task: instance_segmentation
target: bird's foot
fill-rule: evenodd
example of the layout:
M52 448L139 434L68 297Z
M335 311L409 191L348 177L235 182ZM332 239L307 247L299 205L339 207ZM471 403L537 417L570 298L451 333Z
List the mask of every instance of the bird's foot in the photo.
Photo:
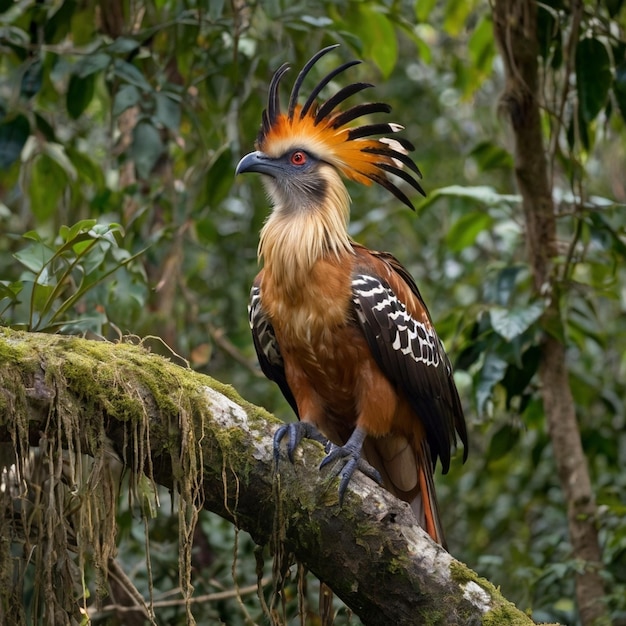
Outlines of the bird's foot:
M280 444L283 438L287 437L287 452L289 460L293 463L293 457L295 449L303 439L311 439L317 441L326 447L328 440L321 434L313 424L306 422L292 422L282 425L276 432L273 439L273 452L275 464L277 467L280 456Z
M328 454L320 464L320 469L333 461L339 461L332 472L333 476L340 475L339 494L339 503L342 504L346 489L354 473L357 469L376 482L381 485L383 484L381 476L377 470L361 457L361 450L366 434L362 429L356 428L344 446L338 446L329 442L326 448Z

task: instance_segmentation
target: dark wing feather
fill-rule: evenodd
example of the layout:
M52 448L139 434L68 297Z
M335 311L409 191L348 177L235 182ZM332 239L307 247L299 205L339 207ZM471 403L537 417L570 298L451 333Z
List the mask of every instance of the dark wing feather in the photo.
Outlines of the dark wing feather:
M258 279L251 288L249 308L249 320L254 345L261 369L266 377L276 383L295 413L299 417L296 401L289 387L285 376L284 363L275 335L274 329L269 320L262 306L261 292Z
M369 269L357 270L353 276L352 287L355 314L374 357L384 374L405 393L418 416L424 424L433 462L440 458L444 474L449 469L451 448L456 442L456 431L464 445L464 459L467 454L467 433L461 405L453 378L451 364L433 327L418 289L410 275L391 255L375 253L406 285L425 313L425 321L414 317L387 280Z

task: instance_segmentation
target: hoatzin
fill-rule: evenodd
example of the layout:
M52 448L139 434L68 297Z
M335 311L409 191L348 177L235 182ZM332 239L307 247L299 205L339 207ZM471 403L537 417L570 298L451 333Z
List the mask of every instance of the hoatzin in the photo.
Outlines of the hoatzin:
M303 104L297 103L302 82L316 62L336 46L326 47L313 56L296 78L285 113L280 109L279 84L290 65L280 66L270 82L268 104L253 151L242 158L235 172L260 172L273 209L261 230L258 254L264 266L253 283L249 311L254 344L263 373L276 383L300 420L280 427L274 437L274 454L278 463L281 439L286 438L289 459L303 437L327 442L327 454L320 467L336 461L340 501L356 468L382 483L392 493L410 503L420 524L436 542L445 543L433 483L433 469L438 458L446 473L457 431L467 453L467 435L463 412L448 359L417 286L405 268L389 253L372 251L353 241L348 234L350 199L341 176L368 185L376 181L413 210L409 197L385 174L392 173L423 194L419 170L407 153L415 148L406 139L385 137L404 129L396 123L350 124L363 115L391 112L389 105L379 102L358 104L339 112L336 107L371 84L359 82L344 87L321 103L316 102L321 91L337 76L360 61L351 61L336 68L320 81Z

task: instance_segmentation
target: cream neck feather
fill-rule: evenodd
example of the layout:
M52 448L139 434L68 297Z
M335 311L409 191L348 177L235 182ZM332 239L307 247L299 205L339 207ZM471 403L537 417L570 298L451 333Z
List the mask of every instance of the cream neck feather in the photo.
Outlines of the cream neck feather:
M333 167L328 166L320 169L320 175L324 176L327 184L325 197L320 204L302 204L302 196L295 194L288 194L271 179L265 181L267 191L274 208L261 231L258 249L259 260L263 261L265 272L270 274L276 284L288 291L293 288L305 288L311 268L318 260L335 258L339 261L347 255L353 255L352 243L347 230L349 218L350 199L346 188L339 175Z

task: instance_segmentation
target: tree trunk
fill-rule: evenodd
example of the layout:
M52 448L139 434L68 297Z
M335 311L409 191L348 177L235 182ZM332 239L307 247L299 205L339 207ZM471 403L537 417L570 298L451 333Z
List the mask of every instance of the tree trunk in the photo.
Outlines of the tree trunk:
M272 416L242 400L229 388L135 346L0 329L0 442L10 442L17 457L25 458L29 446L59 440L64 449L101 458L103 449L109 457L115 454L129 467L138 485L140 469L152 480L177 489L188 499L183 510L188 517L191 500L249 532L258 544L270 543L276 555L289 559L291 554L330 587L367 625L409 625L533 624L529 618L504 599L492 584L480 578L431 540L416 524L408 506L361 475L354 478L342 508L338 506L337 481L318 469L324 450L316 443L303 443L293 464L281 458L279 475L274 472L272 434L278 423ZM104 482L101 474L96 481L89 477L85 497L97 498L97 488ZM68 548L61 544L53 550L58 555ZM191 533L185 533L180 541L191 543ZM108 505L105 512L109 521L115 517ZM94 513L82 518L93 524ZM71 471L66 461L61 471ZM73 492L83 493L80 483ZM181 553L191 547L180 545ZM48 565L55 571L56 560ZM83 501L81 511L90 505Z
M505 66L506 86L501 103L511 122L515 141L515 174L522 198L526 230L527 252L537 294L551 298L544 320L546 330L539 373L541 383L543 404L561 485L567 505L569 533L574 558L582 562L585 568L576 574L576 596L582 624L590 626L601 618L607 622L609 618L604 601L605 591L600 572L602 562L596 525L597 512L586 459L584 455L566 363L565 334L561 317L559 287L554 272L552 260L556 253L556 227L555 212L542 133L538 84L539 63L536 28L537 19L536 4L533 0L496 0L493 10L495 35Z

